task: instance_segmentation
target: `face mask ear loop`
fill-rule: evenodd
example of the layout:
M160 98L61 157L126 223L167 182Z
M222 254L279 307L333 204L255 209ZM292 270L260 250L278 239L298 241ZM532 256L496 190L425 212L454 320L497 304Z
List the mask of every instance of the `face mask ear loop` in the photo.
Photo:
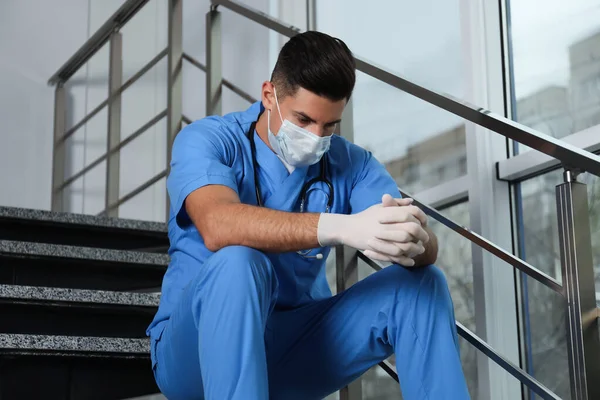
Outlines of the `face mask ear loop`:
M276 102L277 107L280 117L282 123L284 122L280 109L279 102L278 104L278 99L276 89L274 86L274 91Z

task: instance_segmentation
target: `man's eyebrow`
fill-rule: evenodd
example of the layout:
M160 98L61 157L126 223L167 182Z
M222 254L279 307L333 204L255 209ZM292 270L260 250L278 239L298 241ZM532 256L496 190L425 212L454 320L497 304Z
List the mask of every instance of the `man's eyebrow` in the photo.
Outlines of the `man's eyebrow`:
M312 118L303 112L299 111L293 111L296 115L296 116L307 120L312 123L313 123L317 122ZM326 123L326 125L333 125L341 122L341 118L337 120Z

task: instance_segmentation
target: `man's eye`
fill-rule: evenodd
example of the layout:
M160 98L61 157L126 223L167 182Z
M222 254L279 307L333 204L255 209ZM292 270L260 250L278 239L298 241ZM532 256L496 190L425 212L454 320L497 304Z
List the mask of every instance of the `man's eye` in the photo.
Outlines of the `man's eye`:
M309 120L305 118L300 118L299 121L299 123L303 124L307 124L310 123L310 120Z

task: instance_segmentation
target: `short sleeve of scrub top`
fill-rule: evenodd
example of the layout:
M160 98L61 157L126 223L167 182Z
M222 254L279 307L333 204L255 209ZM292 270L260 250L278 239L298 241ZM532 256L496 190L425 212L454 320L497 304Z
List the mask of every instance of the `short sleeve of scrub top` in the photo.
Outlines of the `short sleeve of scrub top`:
M177 217L177 221L180 226L189 224L190 220L183 204L188 195L199 188L209 185L222 185L230 188L238 194L238 188L234 173L231 167L233 155L235 151L233 141L227 140L217 119L206 118L185 127L176 137L174 141L172 151L171 170L167 180L167 188L172 206L172 212Z
M401 196L396 183L384 166L369 152L361 149L362 155L354 158L360 162L353 163L354 174L354 180L349 202L351 214L356 214L376 204L381 203L383 194L389 194L395 198L400 198Z

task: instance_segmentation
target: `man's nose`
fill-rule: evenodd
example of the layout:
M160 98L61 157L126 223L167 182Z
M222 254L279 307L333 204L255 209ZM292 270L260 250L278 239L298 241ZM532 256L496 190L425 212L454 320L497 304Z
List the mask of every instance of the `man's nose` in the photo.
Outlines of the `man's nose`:
M323 137L327 135L328 133L325 127L321 125L317 124L313 124L308 130L312 133L320 137Z

